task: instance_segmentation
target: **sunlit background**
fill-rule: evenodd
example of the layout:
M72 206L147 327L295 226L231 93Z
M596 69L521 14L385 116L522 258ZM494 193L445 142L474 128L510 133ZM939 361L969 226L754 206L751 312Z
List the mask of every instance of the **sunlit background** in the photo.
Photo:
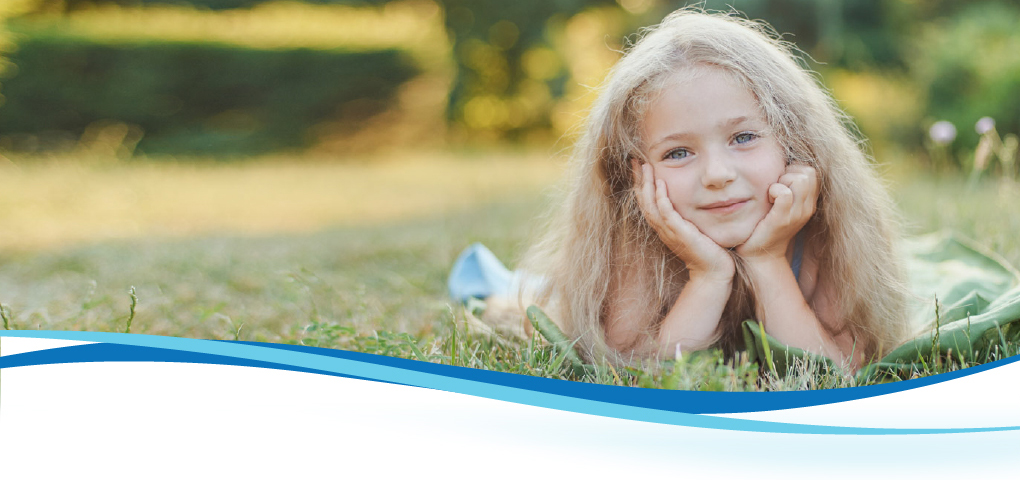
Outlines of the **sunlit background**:
M122 329L128 288L137 286L141 332L293 342L307 333L309 325L344 324L423 332L445 311L444 274L460 248L481 239L511 264L528 241L599 83L635 33L685 3L659 0L580 1L414 0L0 0L0 301L13 308L12 321L24 328ZM1013 1L887 0L734 0L706 2L707 9L734 9L767 22L802 50L804 58L862 131L904 212L910 234L949 227L979 240L1015 263L1020 259L1016 139L1020 122L1020 5Z

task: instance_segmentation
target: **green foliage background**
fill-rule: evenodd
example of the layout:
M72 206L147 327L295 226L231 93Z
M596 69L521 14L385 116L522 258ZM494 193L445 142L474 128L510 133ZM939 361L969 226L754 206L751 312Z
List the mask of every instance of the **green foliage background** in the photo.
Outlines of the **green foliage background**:
M308 129L319 123L343 116L355 119L367 117L386 109L396 87L419 73L410 57L396 50L358 52L303 49L271 50L212 44L168 43L146 43L115 45L92 42L85 38L34 35L22 37L10 60L18 67L18 74L7 81L4 90L7 102L0 110L0 130L9 134L55 131L80 133L95 122L111 119L140 127L145 133L137 147L147 153L250 154L306 146Z
M39 70L48 55L55 63L57 39L29 35L7 36L7 50L18 68L10 69L4 80L8 105L0 107L0 133L60 131L79 136L84 126L52 112L39 112L39 96L47 96L64 111L80 109L81 122L101 118L137 124L146 131L140 148L160 151L256 152L305 146L302 133L355 96L376 107L348 109L364 115L391 105L397 86L419 74L396 51L349 57L349 52L267 52L205 45L123 46L119 55L87 38L61 39L63 50L76 48L77 66L52 64ZM937 120L950 120L960 131L956 152L965 157L978 139L971 126L983 115L995 118L1001 132L1020 132L1020 28L1020 4L1003 0L951 1L945 0L707 0L698 4L708 9L740 11L748 17L764 20L804 51L807 64L821 73L874 144L919 151L927 127ZM580 83L595 86L600 79L579 75L577 65L588 60L565 46L577 41L570 32L582 14L599 10L606 19L588 50L622 48L642 26L653 24L669 11L693 2L662 0L575 0L500 2L493 0L437 0L450 42L450 59L454 67L447 90L445 118L453 141L526 141L534 138L555 139L569 129L556 115L583 111L585 103L576 87ZM12 25L41 16L70 15L100 6L119 5L129 9L182 4L199 11L218 12L262 6L265 0L20 0L21 8L7 8ZM177 97L187 105L176 118L140 118L135 112L153 98L168 98L167 89L182 88L191 65L224 66L224 70L193 76L190 88L210 91ZM72 84L75 68L125 73L90 99L81 99L85 86ZM213 116L239 110L253 113L262 130L213 132L208 127ZM227 78L236 75L265 80L258 89L290 90L293 94L243 94L243 88L235 92ZM305 0L310 4L383 8L391 2L384 0ZM125 52L143 50L155 59L143 61ZM16 86L23 81L36 87Z

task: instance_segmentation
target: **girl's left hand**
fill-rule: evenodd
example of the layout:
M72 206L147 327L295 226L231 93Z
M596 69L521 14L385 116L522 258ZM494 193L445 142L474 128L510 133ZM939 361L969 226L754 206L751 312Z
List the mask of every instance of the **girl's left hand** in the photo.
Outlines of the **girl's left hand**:
M737 254L745 258L762 257L784 257L792 239L803 227L815 212L818 195L818 179L816 170L808 165L800 164L791 164L777 182L769 186L768 192L769 198L773 205L768 214L759 222L746 242L736 248Z

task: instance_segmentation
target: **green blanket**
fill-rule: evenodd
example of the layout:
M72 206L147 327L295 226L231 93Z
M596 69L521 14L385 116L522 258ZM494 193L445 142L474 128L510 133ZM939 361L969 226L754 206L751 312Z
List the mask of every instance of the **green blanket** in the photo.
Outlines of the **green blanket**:
M908 378L915 372L931 371L931 364L952 361L961 364L979 363L992 358L997 349L1020 338L1020 273L1003 259L967 240L954 235L942 233L915 238L906 243L907 263L910 286L916 298L911 321L919 335L856 373L859 379L881 376L892 378ZM774 367L776 374L784 375L795 359L810 360L807 364L822 365L828 363L825 359L782 344L760 330L759 323L748 321L743 324L745 344L751 360Z

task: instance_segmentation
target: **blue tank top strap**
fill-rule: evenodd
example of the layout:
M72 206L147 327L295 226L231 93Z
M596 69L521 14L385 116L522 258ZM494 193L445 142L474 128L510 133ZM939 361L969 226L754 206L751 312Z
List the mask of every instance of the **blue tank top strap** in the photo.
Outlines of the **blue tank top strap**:
M791 261L791 268L796 278L799 282L799 273L801 268L804 246L804 240L805 234L803 228L795 237L793 257Z

